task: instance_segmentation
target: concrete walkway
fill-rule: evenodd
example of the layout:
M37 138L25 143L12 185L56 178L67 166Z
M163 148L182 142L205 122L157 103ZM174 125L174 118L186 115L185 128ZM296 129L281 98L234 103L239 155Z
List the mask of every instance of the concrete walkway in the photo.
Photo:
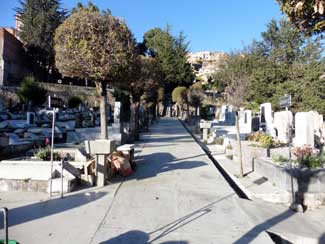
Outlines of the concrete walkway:
M136 173L131 177L111 185L105 187L76 192L67 196L63 199L48 199L45 194L15 193L0 193L0 206L7 206L10 210L10 232L11 238L27 244L41 243L116 244L147 244L151 243L170 244L206 244L213 243L217 244L240 243L273 243L262 227L258 229L252 220L241 207L244 203L248 205L248 201L240 200L199 146L176 119L163 119L152 127L150 134L143 135L137 158L138 168Z
M324 226L325 220L325 208L309 210L304 213L295 212L289 209L290 197L289 193L280 189L272 184L264 177L255 172L249 163L244 164L244 171L248 175L243 178L239 178L239 163L235 160L231 160L226 157L225 150L219 145L212 144L205 145L199 134L194 134L195 127L188 127L200 143L218 163L221 168L232 178L241 189L253 201L248 201L241 199L240 207L255 224L254 228L245 234L246 237L255 238L253 233L264 232L266 231L274 234L291 243L298 244L325 244L325 230ZM223 126L220 131L232 131L234 126L231 128ZM281 202L285 204L275 204Z
M119 190L110 209L96 233L92 243L118 244L137 243L143 244L148 243L180 244L195 243L201 244L214 243L218 244L227 243L272 243L267 234L256 232L254 238L250 236L245 236L254 226L239 207L237 196L212 163L198 145L177 120L173 119L162 119L159 124L154 126L151 130L151 135L142 136L144 144L141 154L137 159L138 169L133 177L125 181Z

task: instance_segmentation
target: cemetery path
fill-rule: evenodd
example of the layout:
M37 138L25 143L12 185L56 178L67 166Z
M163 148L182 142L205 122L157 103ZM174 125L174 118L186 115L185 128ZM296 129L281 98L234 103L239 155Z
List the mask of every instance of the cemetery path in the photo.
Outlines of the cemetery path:
M99 188L93 188L68 194L64 199L54 198L49 200L47 194L23 193L0 193L0 208L5 206L10 209L9 216L9 230L10 238L27 244L42 243L53 244L57 243L100 244L145 244L154 243L167 244L246 243L273 243L265 232L264 225L256 225L241 206L250 202L239 198L200 147L176 119L162 119L150 129L150 133L141 136L141 140L137 146L137 159L138 168L134 175L120 182ZM0 229L0 240L3 236ZM282 220L287 216L278 217Z
M210 243L232 243L239 239L238 243L273 243L267 234L258 230L256 232L252 231L254 225L240 207L240 201L238 197L200 147L177 120L165 118L151 128L151 133L141 136L143 147L137 158L137 171L133 176L125 180L119 190L110 209L97 230L91 243L114 244L138 243L142 244L153 243L175 244Z

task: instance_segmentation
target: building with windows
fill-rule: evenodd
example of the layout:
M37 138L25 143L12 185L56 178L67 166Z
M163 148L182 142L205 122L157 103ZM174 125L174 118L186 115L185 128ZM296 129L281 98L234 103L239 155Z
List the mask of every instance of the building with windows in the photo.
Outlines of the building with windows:
M219 66L226 56L227 55L223 52L216 52L205 51L201 52L195 52L189 53L188 57L188 61L192 66L198 79L204 82L208 82L212 75L219 70Z

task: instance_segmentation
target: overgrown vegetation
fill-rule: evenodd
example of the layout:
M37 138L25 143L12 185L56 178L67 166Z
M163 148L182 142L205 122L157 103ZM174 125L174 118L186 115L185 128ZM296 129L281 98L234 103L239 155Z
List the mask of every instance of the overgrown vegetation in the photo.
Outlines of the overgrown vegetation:
M38 159L45 161L49 161L51 157L51 149L48 145L47 147L41 148L40 148L35 152L34 153L34 157L36 157ZM61 157L59 153L57 152L53 152L53 160L56 161L60 161L61 159Z
M272 137L272 136L269 135L263 132L259 131L254 133L253 133L249 135L247 139L250 141L257 142L258 142L260 146L266 148L270 148L276 145L275 144L275 143Z

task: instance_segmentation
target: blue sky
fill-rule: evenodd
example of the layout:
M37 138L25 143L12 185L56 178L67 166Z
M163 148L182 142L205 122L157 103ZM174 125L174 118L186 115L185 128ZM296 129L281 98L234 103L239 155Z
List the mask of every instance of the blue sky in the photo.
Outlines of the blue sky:
M272 18L279 19L282 17L278 4L273 0L250 0L248 1L238 0L174 0L92 0L101 9L111 9L113 15L124 18L134 34L138 41L141 41L144 33L148 30L155 27L165 27L167 23L171 25L173 34L183 30L190 44L191 51L201 51L205 50L218 51L229 51L242 48L244 44L249 44L254 38L259 40L261 32L265 30L267 24ZM18 6L18 0L0 0L0 26L14 26L14 8ZM78 0L62 0L62 7L69 9L77 5ZM81 3L88 3L88 0L82 0Z

